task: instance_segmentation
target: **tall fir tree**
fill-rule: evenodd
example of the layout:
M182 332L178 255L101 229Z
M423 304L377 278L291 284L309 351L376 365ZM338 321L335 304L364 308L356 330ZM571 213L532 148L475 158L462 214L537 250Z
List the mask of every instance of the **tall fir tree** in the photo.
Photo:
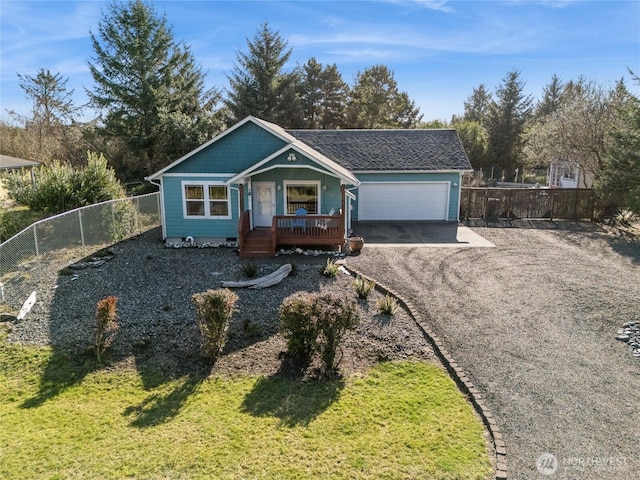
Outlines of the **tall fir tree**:
M561 105L565 97L565 85L555 73L548 84L543 89L543 95L541 100L536 105L534 115L537 119L547 116L555 112Z
M503 79L503 83L496 89L495 99L491 105L489 116L487 120L488 144L488 155L491 163L505 170L508 177L512 170L523 164L524 160L522 155L523 137L526 125L532 114L532 96L524 94L524 83L520 78L520 72L512 69Z
M351 91L351 98L348 108L348 127L353 128L379 129L400 128L416 128L422 117L417 108L406 92L399 91L393 72L384 65L376 65L358 73Z
M50 70L41 68L35 76L24 75L18 74L19 84L33 105L31 122L39 125L44 132L49 132L55 127L73 121L74 115L78 110L74 103L72 98L74 91L67 88L68 78L63 78L60 73L52 74Z
M478 122L481 126L485 124L489 114L492 101L492 96L484 84L480 84L478 87L474 88L471 96L467 98L464 103L464 120L470 122Z
M317 129L319 126L321 118L321 112L324 94L323 89L323 66L312 56L302 68L302 77L299 85L300 89L300 107L302 111L302 119L304 128Z
M348 101L349 87L343 79L335 64L323 67L315 58L311 58L302 68L302 77L299 87L300 106L302 113L303 128L313 129L334 129L344 127L346 119L346 106Z
M228 109L231 121L238 121L250 114L286 128L301 126L299 103L296 96L300 74L298 70L287 72L282 71L292 53L286 40L276 31L271 30L267 22L263 22L252 40L247 39L248 53L238 52L232 71L228 77L229 87L225 104Z
M89 96L94 106L104 111L103 126L99 131L104 138L125 143L128 152L122 156L129 160L120 167L122 177L137 177L151 173L171 160L189 151L222 127L215 113L218 94L215 90L206 91L204 87L204 75L188 48L175 40L165 17L158 14L154 8L141 0L130 0L125 3L113 1L109 3L98 24L97 34L91 33L91 39L95 55L89 66L95 85Z
M331 129L344 128L346 124L347 112L347 105L349 100L350 90L349 86L344 80L338 69L336 64L325 66L322 75L324 97L321 110L322 113L321 118L320 128L325 129Z

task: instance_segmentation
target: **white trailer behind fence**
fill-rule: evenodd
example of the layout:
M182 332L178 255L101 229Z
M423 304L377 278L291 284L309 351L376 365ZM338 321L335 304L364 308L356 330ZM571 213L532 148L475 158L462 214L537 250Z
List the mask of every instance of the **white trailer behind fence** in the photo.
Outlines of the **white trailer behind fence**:
M159 193L149 194L104 202L72 210L34 223L0 245L0 306L5 305L5 309L18 309L33 291L37 290L38 281L44 271L57 271L105 247L158 226L161 221L159 199Z

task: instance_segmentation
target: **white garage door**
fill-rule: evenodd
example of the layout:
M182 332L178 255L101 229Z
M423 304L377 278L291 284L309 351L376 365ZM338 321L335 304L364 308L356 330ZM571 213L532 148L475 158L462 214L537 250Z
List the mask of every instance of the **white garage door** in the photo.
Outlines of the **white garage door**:
M362 183L358 190L358 220L448 220L449 182L399 182L397 183Z

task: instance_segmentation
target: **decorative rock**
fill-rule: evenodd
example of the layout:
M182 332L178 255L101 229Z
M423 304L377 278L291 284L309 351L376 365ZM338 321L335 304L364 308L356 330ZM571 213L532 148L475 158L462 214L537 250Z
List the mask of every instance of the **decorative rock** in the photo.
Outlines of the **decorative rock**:
M636 321L630 321L623 324L622 328L618 330L616 338L617 340L625 342L629 345L632 355L637 358L640 358L640 322Z

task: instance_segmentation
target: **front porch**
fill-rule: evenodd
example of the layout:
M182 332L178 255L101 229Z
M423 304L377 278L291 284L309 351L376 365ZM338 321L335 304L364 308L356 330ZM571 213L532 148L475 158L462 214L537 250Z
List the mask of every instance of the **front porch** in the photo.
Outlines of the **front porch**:
M250 211L243 211L239 222L238 231L239 255L244 258L257 257L271 257L275 256L277 249L282 246L304 246L333 247L337 248L343 245L345 237L345 220L343 214L333 215L316 215L296 216L292 215L274 216L271 227L264 227L250 228Z

